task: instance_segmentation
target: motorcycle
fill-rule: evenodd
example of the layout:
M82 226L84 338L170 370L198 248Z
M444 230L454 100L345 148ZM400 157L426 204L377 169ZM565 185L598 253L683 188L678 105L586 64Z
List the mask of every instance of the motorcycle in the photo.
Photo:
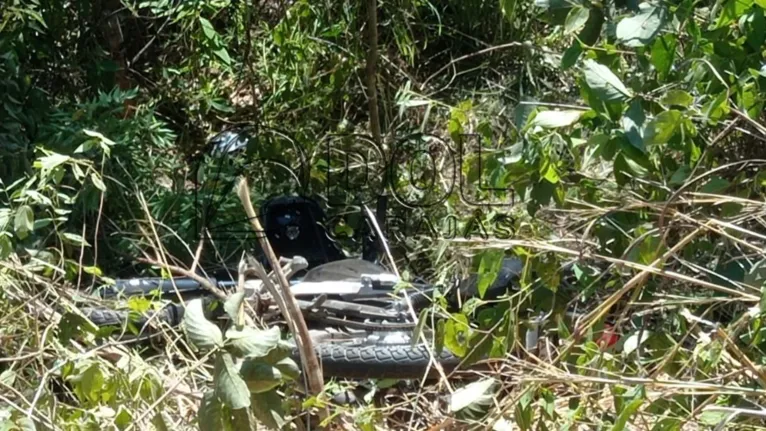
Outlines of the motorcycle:
M379 253L366 250L362 258L348 257L330 237L325 227L325 215L316 201L307 197L295 196L276 196L262 205L262 225L273 250L285 263L291 291L305 320L325 376L354 379L381 378L404 379L435 378L439 376L431 361L437 361L445 373L457 369L462 359L445 348L437 348L428 343L434 340L416 319L421 311L430 306L439 287L423 282L405 282L377 261ZM103 286L91 293L105 300L126 299L132 297L153 297L170 302L160 310L137 317L131 312L100 306L83 308L86 317L98 327L123 326L130 322L139 330L137 336L150 336L157 322L174 327L181 325L186 302L194 298L202 298L209 304L219 301L198 280L188 277L171 278L133 278L116 280L113 285ZM263 289L263 283L256 279L245 281L246 300L265 323L285 327L279 308ZM519 259L506 258L495 281L487 290L485 297L498 297L508 291L521 274L522 265ZM454 309L471 297L478 295L476 276L465 280L445 296L448 306ZM223 154L230 154L242 148L242 134L226 132L213 139L214 148ZM236 271L228 269L219 277L206 277L207 282L226 294L236 292L239 277ZM372 241L379 245L386 244L375 215L368 211L364 216L371 233ZM210 312L213 319L226 319L220 305ZM297 349L293 354L298 361Z

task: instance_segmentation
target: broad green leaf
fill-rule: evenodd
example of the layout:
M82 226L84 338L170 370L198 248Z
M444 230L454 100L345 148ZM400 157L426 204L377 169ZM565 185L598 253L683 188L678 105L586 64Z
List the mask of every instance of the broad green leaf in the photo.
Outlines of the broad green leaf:
M573 33L580 30L585 24L588 20L590 13L589 9L579 5L572 8L568 14L566 19L565 26L565 34Z
M449 412L454 413L467 409L475 408L480 406L484 407L493 403L494 394L498 383L494 378L484 378L484 379L471 383L457 390L450 396L449 405Z
M17 209L15 217L15 223L14 228L16 232L20 239L26 238L30 232L34 230L34 214L32 208L27 205L23 205Z
M694 99L688 92L682 90L674 89L665 94L661 99L661 103L669 106L673 105L682 107L687 108L691 105Z
M240 377L231 355L226 352L222 352L217 355L214 367L214 375L215 395L220 399L223 404L234 410L250 407L250 393L247 385L244 380Z
M720 424L726 421L731 416L731 412L714 410L707 410L702 412L699 416L699 421L706 425L715 426Z
M222 346L223 340L221 330L204 316L203 304L201 299L194 299L187 304L183 319L183 326L191 343L200 350L207 350Z
M726 0L718 17L716 28L720 28L725 27L736 21L750 9L754 3L754 0Z
M251 394L251 403L253 413L260 423L273 430L282 429L286 423L284 416L284 412L282 404L282 400L276 390L265 392Z
M482 255L478 271L478 285L477 287L480 298L483 298L489 286L494 282L501 267L504 254L502 250L488 250L490 251L483 252Z
M579 57L583 51L583 49L579 41L575 40L570 47L566 50L562 56L561 63L561 68L564 70L571 68L577 61Z
M245 294L244 290L238 291L229 296L224 303L224 309L231 321L237 323L235 324L240 324L239 320L239 316L242 305L244 300Z
M630 98L634 95L609 68L592 60L585 60L584 77L587 85L595 94L600 99L606 102L621 102Z
M215 40L218 34L214 28L210 21L203 17L198 17L204 34L207 38L211 40Z
M65 155L59 154L51 154L53 155L46 156L39 159L35 164L36 167L40 168L44 171L49 171L65 163L70 160L70 157Z
M651 52L651 61L656 70L661 80L665 80L670 72L674 60L677 43L676 35L668 34L656 39L652 45Z
M273 365L282 373L282 376L293 380L298 380L301 374L301 370L297 363L291 358L287 357L282 359Z
M134 422L134 418L129 409L125 408L122 404L119 408L114 420L116 425L119 430L125 430L128 426Z
M740 23L740 27L747 36L747 42L754 51L760 50L766 39L766 17L764 17L764 10L761 8L753 8L750 13L744 16Z
M731 184L729 181L719 176L713 176L705 185L701 187L700 192L714 194L719 193L723 193Z
M76 394L80 399L87 400L94 403L98 401L105 381L104 374L101 370L99 363L92 363L78 374L71 376L68 380L73 383L74 389Z
M248 358L244 360L240 369L240 375L246 383L248 389L252 392L259 393L268 391L280 385L282 381L282 375L279 369L269 364L262 362L258 359L252 358Z
M555 128L568 126L574 124L582 115L585 111L573 110L558 111L549 110L543 111L537 113L532 122L532 126L539 126L543 128Z
M643 139L645 116L641 102L639 99L635 99L631 103L629 108L621 120L625 133L626 137L632 146L638 149L642 152L645 152L645 147Z
M444 346L451 352L457 356L462 357L467 354L467 346L470 333L470 328L468 325L468 318L463 314L453 314L449 320L445 323L444 332Z
M231 346L236 353L247 357L262 358L266 356L280 344L281 334L278 327L273 327L266 330L260 330L248 327L245 327L240 330L233 328L226 331L227 344Z
M648 45L661 30L667 21L667 14L664 8L651 5L647 3L643 3L639 6L641 11L635 16L623 19L616 25L616 34L617 40L630 47L639 47Z
M212 390L208 390L204 394L197 413L198 423L200 431L218 431L225 428L224 421L224 416L222 412L223 407L220 401Z
M644 142L647 147L653 145L665 144L672 138L679 128L682 116L681 112L676 110L669 110L659 114L650 121L646 127L644 134Z

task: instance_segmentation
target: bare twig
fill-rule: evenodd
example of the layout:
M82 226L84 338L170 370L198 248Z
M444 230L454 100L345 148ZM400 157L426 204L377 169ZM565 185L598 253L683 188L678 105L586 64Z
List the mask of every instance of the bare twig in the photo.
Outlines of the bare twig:
M186 277L191 278L200 284L204 288L209 291L219 299L226 300L227 297L225 293L215 286L208 280L195 273L180 267L168 264L164 264L147 258L138 258L139 261L164 268L171 272L179 274Z

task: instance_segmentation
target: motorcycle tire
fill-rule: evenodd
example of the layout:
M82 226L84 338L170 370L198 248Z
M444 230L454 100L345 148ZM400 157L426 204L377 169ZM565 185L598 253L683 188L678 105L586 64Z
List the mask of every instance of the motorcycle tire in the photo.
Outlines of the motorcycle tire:
M117 326L123 326L130 321L140 328L144 327L150 320L155 323L165 323L172 327L176 327L181 324L185 310L183 306L178 304L170 304L160 310L146 315L141 315L136 318L131 318L131 312L126 310L117 310L106 308L82 308L81 310L88 319L98 327Z
M428 380L438 379L440 375L431 361L431 355L425 345L393 345L387 344L352 346L340 344L320 344L315 347L325 377L331 377L358 380L371 378L402 379L423 379L424 377ZM441 353L434 352L434 360L440 364L445 373L449 373L457 368L462 359L443 349ZM294 360L300 361L299 355L295 351Z

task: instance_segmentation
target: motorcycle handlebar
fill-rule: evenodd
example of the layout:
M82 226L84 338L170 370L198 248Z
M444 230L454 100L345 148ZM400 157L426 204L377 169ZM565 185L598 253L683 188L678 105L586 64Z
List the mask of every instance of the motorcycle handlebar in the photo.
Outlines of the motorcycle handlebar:
M101 289L99 293L102 298L112 298L121 294L127 296L136 296L151 295L153 291L159 290L161 295L173 294L177 290L181 293L187 293L204 290L199 282L193 279L184 277L170 279L158 278L140 278L120 279L116 280L114 286L107 286ZM210 284L216 285L217 281L209 277Z

